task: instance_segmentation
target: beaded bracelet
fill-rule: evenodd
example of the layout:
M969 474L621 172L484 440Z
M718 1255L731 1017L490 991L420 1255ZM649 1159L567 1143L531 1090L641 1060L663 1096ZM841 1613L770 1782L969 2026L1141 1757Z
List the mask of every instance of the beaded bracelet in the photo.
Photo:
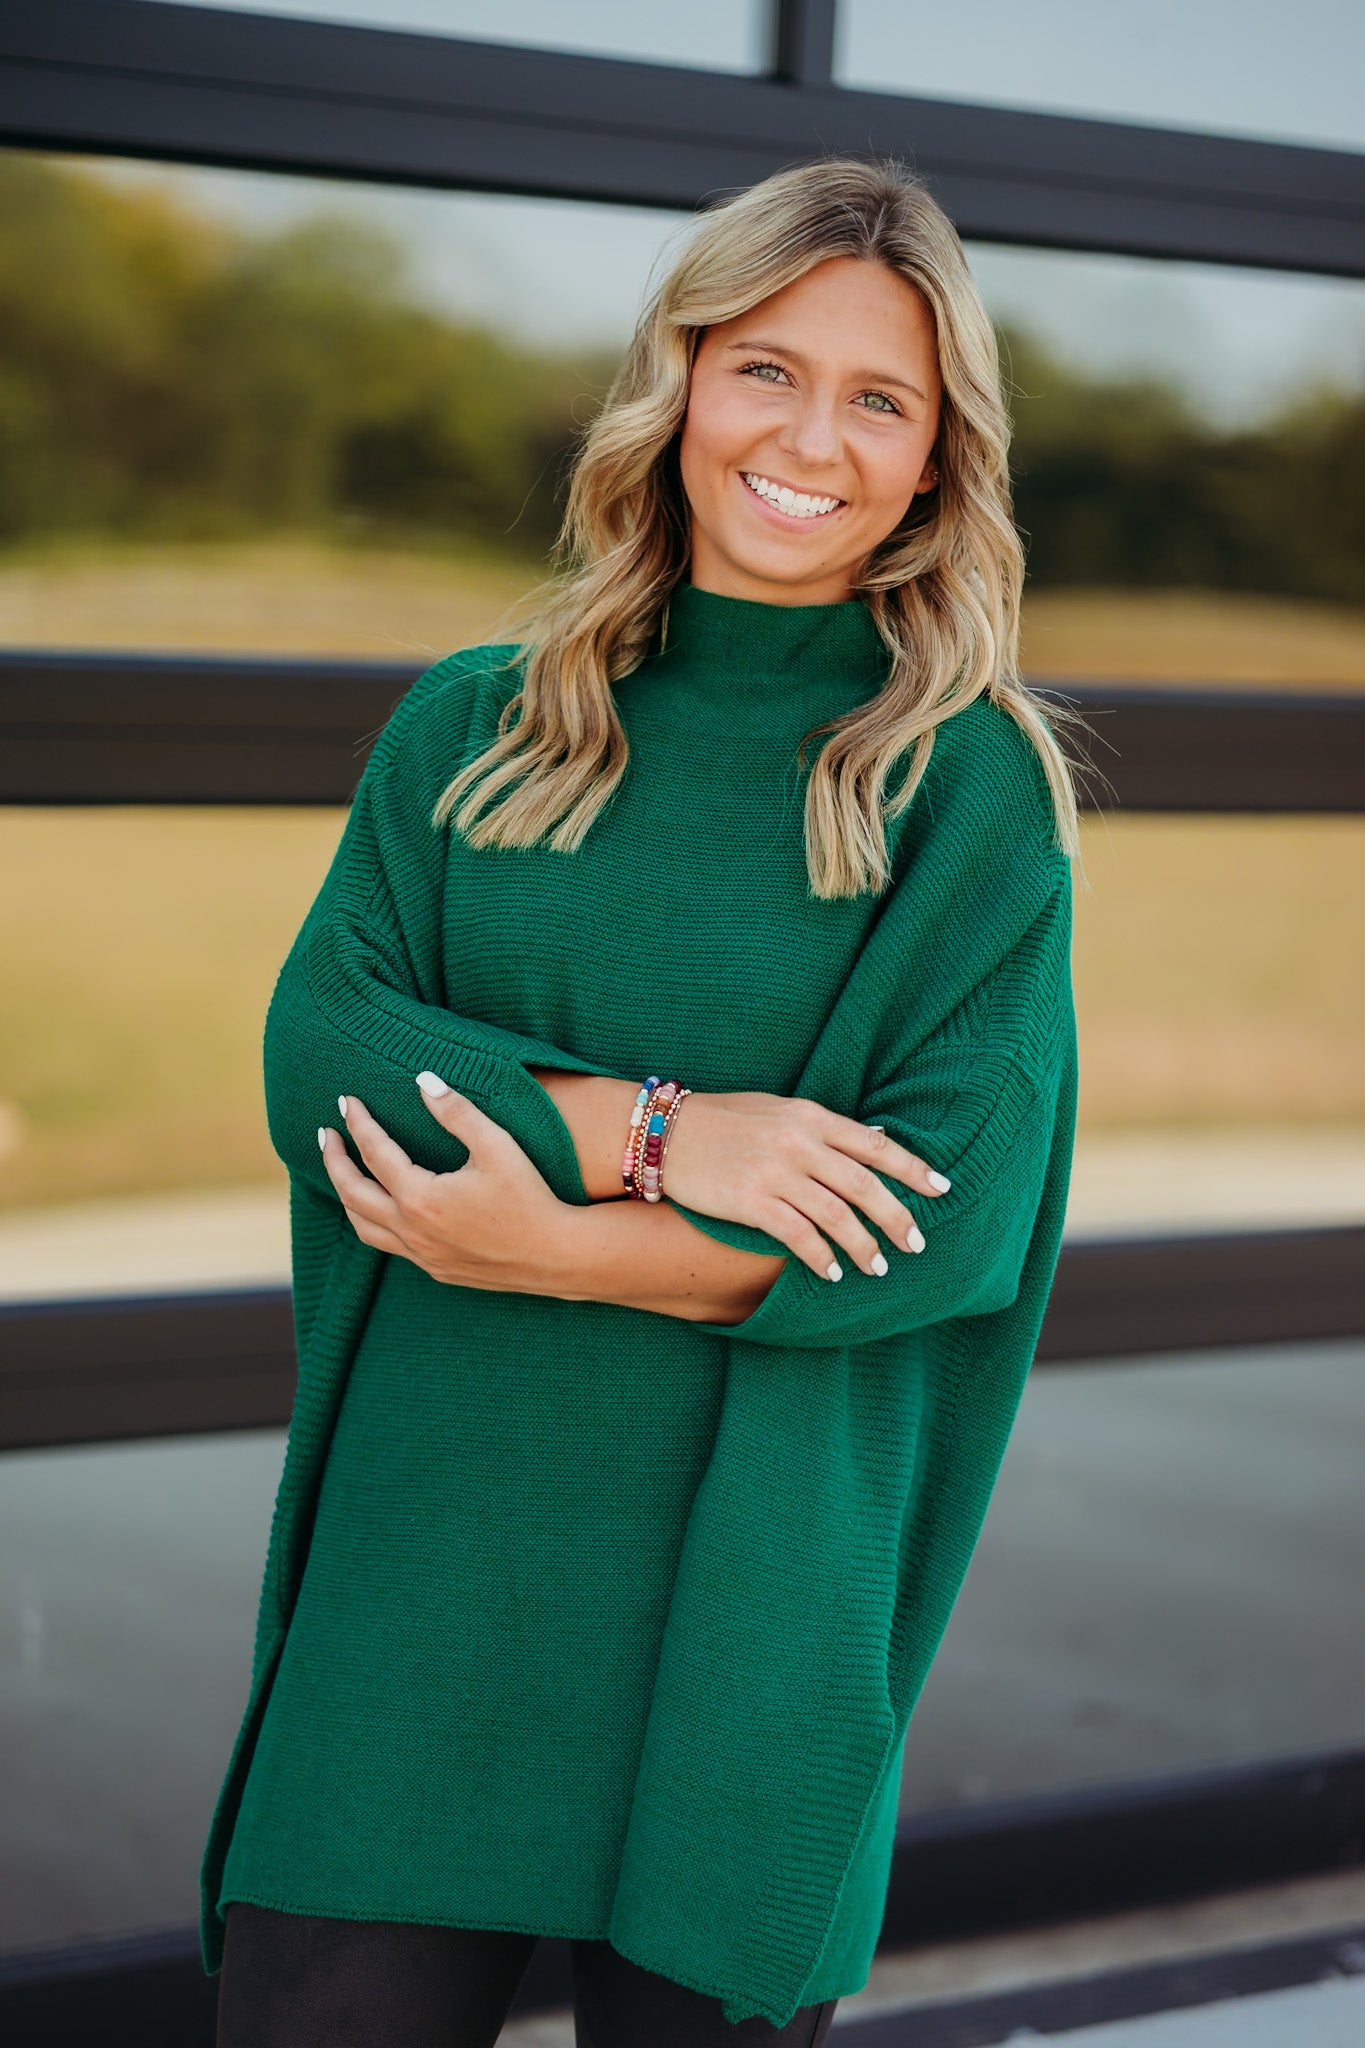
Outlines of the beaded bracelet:
M636 1196L657 1201L663 1136L668 1112L679 1085L675 1080L661 1082L651 1076L653 1082L636 1137L632 1157L632 1191Z
M660 1085L659 1076L650 1076L644 1083L638 1093L631 1112L628 1134L622 1164L622 1174L626 1194L636 1194L634 1172L635 1158L641 1126L652 1090Z
M658 1076L649 1076L642 1086L633 1105L622 1167L623 1184L628 1195L655 1202L662 1198L662 1176L665 1151L680 1104L690 1092L677 1080L661 1081Z
M637 1157L637 1183L646 1201L657 1202L662 1198L662 1178L665 1153L676 1117L682 1102L690 1091L674 1080L654 1093L644 1124L645 1136Z

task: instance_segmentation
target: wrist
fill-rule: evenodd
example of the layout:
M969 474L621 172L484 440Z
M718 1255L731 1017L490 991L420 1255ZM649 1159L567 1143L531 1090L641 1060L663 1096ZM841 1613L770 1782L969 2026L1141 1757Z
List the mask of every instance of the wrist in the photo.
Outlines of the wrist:
M589 1077L592 1128L600 1137L591 1148L589 1157L581 1161L581 1172L585 1189L594 1203L625 1197L622 1175L622 1158L629 1129L629 1120L638 1092L638 1084L612 1077Z
M602 1291L604 1254L610 1264L612 1210L617 1205L608 1200L594 1200L587 1205L561 1204L546 1254L540 1291L566 1301L588 1301L605 1299ZM621 1207L628 1201L622 1196Z
M569 1130L577 1155L580 1179L591 1204L622 1194L621 1159L638 1084L614 1077L532 1067L528 1070L550 1096Z

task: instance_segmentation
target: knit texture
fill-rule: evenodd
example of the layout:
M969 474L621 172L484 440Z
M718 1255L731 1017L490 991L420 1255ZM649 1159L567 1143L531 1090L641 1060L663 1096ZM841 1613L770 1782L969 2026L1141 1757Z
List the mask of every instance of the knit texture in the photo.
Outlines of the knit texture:
M448 777L489 743L519 678L508 646L465 649L435 664L408 691L371 753L332 865L280 973L266 1019L264 1073L270 1135L290 1174L298 1385L262 1584L249 1694L203 1853L201 1934L206 1971L221 1967L224 1905L234 1897L302 1912L607 1938L628 1958L772 2024L865 1984L885 1905L904 1736L979 1535L1032 1357L1059 1250L1074 1132L1077 1062L1070 970L1071 878L1038 754L1009 714L982 698L940 726L923 785L891 829L892 887L832 903L810 894L804 855L800 738L881 688L888 657L863 601L784 608L682 585L672 593L666 646L613 687L631 750L625 777L578 851L473 849L429 815ZM875 1231L891 1270L823 1280L792 1255L756 1311L731 1327L597 1303L447 1286L355 1238L322 1167L315 1133L354 1092L422 1165L453 1171L468 1155L425 1109L413 1077L433 1068L513 1134L563 1202L587 1201L568 1129L531 1066L805 1096L887 1131L953 1179L949 1194L922 1198L887 1176L929 1241L918 1256ZM765 1232L682 1209L703 1233L749 1250L788 1253Z

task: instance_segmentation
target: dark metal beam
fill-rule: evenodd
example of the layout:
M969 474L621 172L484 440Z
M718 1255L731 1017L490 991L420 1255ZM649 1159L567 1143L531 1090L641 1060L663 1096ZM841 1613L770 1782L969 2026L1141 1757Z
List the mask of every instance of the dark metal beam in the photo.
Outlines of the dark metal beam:
M293 173L693 210L788 165L828 152L895 153L926 175L966 238L1365 277L1365 154L797 83L338 24L126 0L0 0L0 141L37 149L137 156ZM815 68L824 9L791 10L781 61Z
M297 1384L291 1296L287 1287L272 1287L174 1295L0 1304L0 1452L284 1426L289 1419Z
M352 796L369 746L418 672L411 663L0 650L0 802L13 804L148 803L345 804ZM1365 694L1139 687L1037 681L1040 689L1073 705L1092 723L1093 735L1070 747L1081 758L1083 794L1093 806L1163 811L1349 813L1365 810Z
M777 0L773 8L773 46L771 74L775 81L807 88L827 89L832 85L835 46L836 0Z
M1048 1366L1192 1350L1365 1336L1365 1224L1289 1230L1239 1230L1073 1240L1064 1245L1037 1350L1037 1363Z
M295 1378L291 1301L287 1287L0 1305L0 1451L286 1425L292 1406ZM1365 1227L1237 1233L1072 1243L1063 1251L1036 1358L1041 1367L1198 1349L1349 1337L1365 1332Z
M1093 1917L1184 1898L1213 1895L1360 1864L1365 1853L1365 1749L1276 1759L1089 1787L905 1818L899 1823L881 1941L892 1948Z
M1077 684L1034 676L1032 686L1075 707L1090 723L1093 731L1065 741L1073 759L1079 754L1087 807L1166 812L1235 813L1357 813L1365 809L1365 693L1181 685Z
M368 749L420 669L415 664L202 656L33 652L0 651L0 803L172 803L345 804L354 793Z

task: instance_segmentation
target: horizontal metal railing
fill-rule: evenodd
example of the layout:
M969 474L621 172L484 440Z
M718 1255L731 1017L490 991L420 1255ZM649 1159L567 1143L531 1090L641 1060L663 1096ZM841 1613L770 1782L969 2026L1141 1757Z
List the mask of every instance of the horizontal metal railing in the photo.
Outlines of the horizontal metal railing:
M114 1298L0 1305L0 1451L271 1427L288 1423L296 1384L290 1292L285 1286ZM1063 1247L1035 1358L1046 1367L1231 1347L1349 1337L1365 1330L1365 1225L1321 1229L1230 1232L1081 1241Z
M346 804L354 793L367 749L422 666L411 663L165 653L0 649L0 803ZM1076 708L1094 729L1082 748L1083 802L1155 811L1352 813L1365 810L1365 693L1032 679L1038 690Z

